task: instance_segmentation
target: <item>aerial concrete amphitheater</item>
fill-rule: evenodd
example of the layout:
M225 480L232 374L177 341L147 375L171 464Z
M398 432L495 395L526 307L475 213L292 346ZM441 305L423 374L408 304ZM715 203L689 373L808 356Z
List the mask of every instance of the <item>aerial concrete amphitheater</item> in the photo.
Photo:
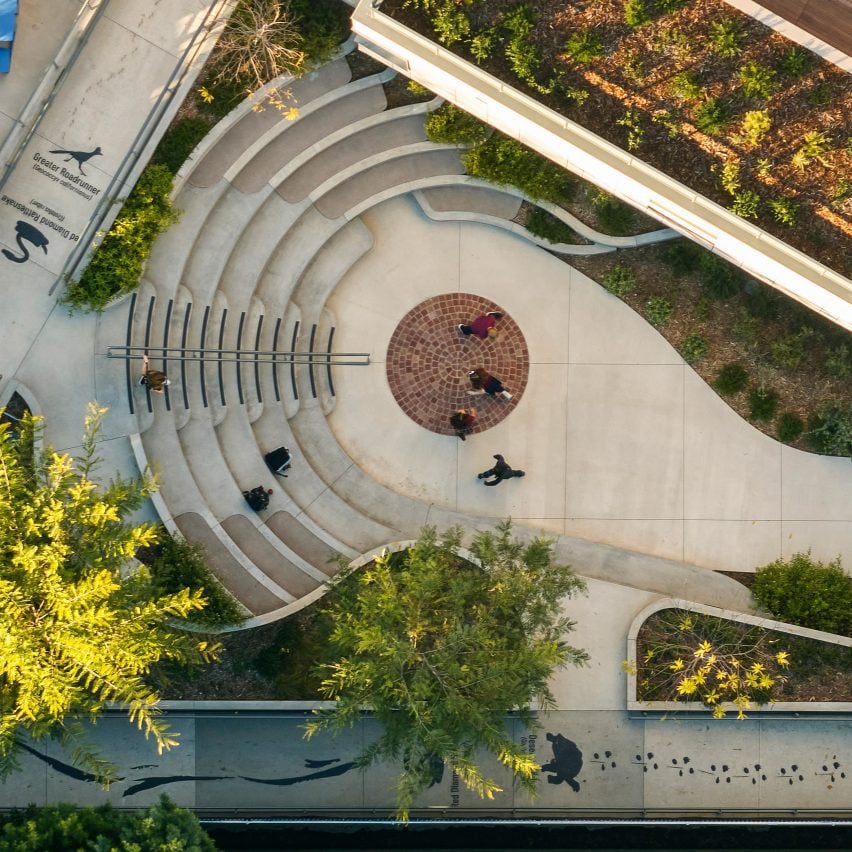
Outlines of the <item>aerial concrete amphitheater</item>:
M576 816L709 814L849 817L852 798L852 704L841 714L759 713L745 722L713 724L685 713L666 721L628 707L628 676L622 668L636 616L668 599L753 615L749 589L719 571L745 571L800 551L852 566L852 467L848 458L821 456L782 445L737 415L641 316L571 264L571 255L621 251L678 237L675 220L639 237L612 237L563 214L584 244L553 247L515 224L524 197L464 176L458 147L427 142L423 117L451 95L412 59L409 72L442 98L388 109L384 87L395 68L355 79L346 56L362 46L379 59L390 54L366 1L355 12L355 33L332 60L299 78L274 81L299 107L295 120L245 102L217 124L186 161L175 182L174 204L183 214L157 241L137 289L96 314L74 313L58 303L68 274L80 274L89 246L138 176L209 55L232 4L221 0L32 0L20 3L10 71L0 76L0 341L0 406L17 395L46 420L45 440L61 451L76 451L88 401L109 406L99 447L104 478L158 469L161 489L138 515L203 546L210 567L249 614L246 628L284 618L317 601L335 570L334 553L352 559L416 537L423 526L461 524L469 535L510 516L519 535L554 537L556 555L588 580L589 594L564 604L577 626L571 642L590 651L591 666L554 675L556 704L537 739L516 730L549 773L534 803L511 786L485 803L446 776L417 802L425 815ZM92 737L121 768L122 779L106 791L70 770L58 745L25 754L20 771L0 786L0 806L66 801L140 807L164 793L200 813L381 814L393 807L393 766L359 772L350 764L373 729L367 717L349 736L302 741L305 707L175 704L184 745L160 757L120 716L103 718ZM467 371L482 366L502 380L513 399L468 396ZM456 326L492 309L504 313L495 341L462 336ZM489 489L476 478L497 452L527 475ZM171 378L165 394L153 394L139 383L142 351ZM479 424L462 443L447 422L455 408L473 403ZM852 310L835 291L817 307L852 329ZM272 475L263 456L282 445L293 455L287 478ZM272 491L268 508L255 513L242 495L259 484ZM569 779L559 767L566 739L583 754ZM754 2L731 4L756 15Z

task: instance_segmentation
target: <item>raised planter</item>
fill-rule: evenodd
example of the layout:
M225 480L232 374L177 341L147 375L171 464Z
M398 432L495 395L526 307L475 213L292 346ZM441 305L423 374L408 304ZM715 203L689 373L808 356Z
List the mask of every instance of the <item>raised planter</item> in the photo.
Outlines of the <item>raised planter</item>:
M852 281L839 274L610 143L380 12L372 0L360 0L352 17L352 26L361 50L392 67L499 130L669 226L744 269L750 275L773 286L844 327L852 331Z
M846 647L852 647L852 638L810 629L765 618L671 598L665 598L656 601L643 609L634 619L628 631L627 644L627 708L630 713L643 716L681 713L711 715L712 711L700 701L640 701L637 697L637 639L640 629L647 619L657 612L669 609L684 610L791 635ZM852 718L852 700L841 702L775 702L752 706L748 715L764 714L803 716L817 714L848 715ZM738 707L729 701L720 705L728 712L737 713Z

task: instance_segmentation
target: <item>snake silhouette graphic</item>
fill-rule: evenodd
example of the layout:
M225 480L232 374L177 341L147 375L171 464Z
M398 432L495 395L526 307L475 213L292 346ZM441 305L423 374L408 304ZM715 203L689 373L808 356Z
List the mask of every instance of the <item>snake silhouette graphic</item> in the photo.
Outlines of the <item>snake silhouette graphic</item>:
M23 263L30 259L30 251L23 241L28 241L36 248L41 248L47 255L47 248L49 241L43 233L37 228L25 220L19 220L16 224L16 242L22 254L19 258L12 252L7 249L2 249L2 254L8 259L17 263Z

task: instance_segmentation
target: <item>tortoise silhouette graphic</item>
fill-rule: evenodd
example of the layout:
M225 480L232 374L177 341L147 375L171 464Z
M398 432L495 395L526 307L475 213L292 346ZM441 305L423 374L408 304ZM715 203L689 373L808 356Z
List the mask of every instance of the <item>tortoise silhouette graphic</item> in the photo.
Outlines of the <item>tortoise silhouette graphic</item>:
M68 156L64 162L68 162L74 160L77 164L78 170L82 175L86 175L82 167L84 163L94 156L103 154L100 145L93 150L88 152L64 150L60 149L56 150L50 150L49 153L56 154L67 154Z
M551 784L567 783L575 792L579 792L581 786L575 779L581 770L583 765L582 753L573 741L567 739L561 734L546 733L546 738L551 743L553 752L553 760L541 767L542 771L551 773L546 780Z
M25 220L19 220L16 224L16 242L22 254L19 257L7 249L2 249L2 254L8 259L17 263L25 263L30 257L30 253L28 248L24 243L25 240L33 244L34 247L42 249L46 255L49 241L43 233L37 228Z

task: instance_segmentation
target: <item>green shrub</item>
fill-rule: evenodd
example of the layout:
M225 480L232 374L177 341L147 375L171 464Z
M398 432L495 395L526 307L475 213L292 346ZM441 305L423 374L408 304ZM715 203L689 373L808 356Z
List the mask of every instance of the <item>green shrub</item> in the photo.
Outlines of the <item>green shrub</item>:
M431 91L416 81L414 80L409 80L406 86L406 90L413 96L425 99L429 99L434 96Z
M738 312L737 318L732 328L732 332L734 337L744 349L753 350L757 349L761 341L762 324L758 321L756 317L752 316L746 308L742 307Z
M780 559L757 569L752 589L754 598L777 619L802 626L848 636L852 634L852 580L845 574L839 557L827 564L812 559L809 553L797 553L788 560Z
M135 812L118 809L109 804L81 807L65 803L40 807L35 805L0 815L0 851L7 852L74 852L78 850L119 850L125 852L164 852L168 850L185 850L195 852L215 852L217 847L205 832L192 812L176 805L163 795L157 803Z
M840 177L837 183L831 188L830 193L831 201L830 206L834 209L839 210L843 208L845 204L852 196L852 180L848 180L844 177Z
M687 0L655 0L655 4L658 10L662 14L668 14L678 10L686 4Z
M633 229L635 221L634 212L632 208L601 189L594 194L591 200L596 216L598 226L602 231L611 235L623 235L628 233Z
M584 28L576 31L571 34L565 43L565 52L575 61L582 64L589 63L603 56L605 52L603 40L596 30L589 28Z
M769 114L766 110L754 110L746 112L741 123L741 131L745 140L749 145L756 146L766 133L770 130L772 123Z
M446 4L436 8L431 18L431 22L439 42L448 47L464 39L470 34L471 28L470 21L467 15L463 10L452 4Z
M433 142L443 144L454 144L467 146L478 145L486 141L490 131L489 127L468 113L446 101L440 108L427 114L425 121L425 131L428 139Z
M530 35L534 22L533 12L525 5L518 5L504 12L499 19L499 25L505 34L505 56L511 68L518 78L537 89L546 93L552 90L552 86L541 86L535 76L542 62L540 52L530 39Z
M165 165L149 165L142 173L126 200L111 229L104 237L77 281L70 280L62 301L74 309L101 311L114 296L131 291L137 287L152 246L157 236L178 220L178 212L173 209L170 200L173 176Z
M750 419L757 421L766 421L772 419L776 412L778 404L778 395L776 391L769 388L762 387L752 390L748 395L749 415Z
M678 110L671 109L660 109L653 112L651 116L652 121L666 128L668 132L668 137L672 139L676 137L680 134L682 117Z
M785 198L774 199L769 201L769 206L774 218L778 223L790 226L795 225L796 216L799 206L797 202L792 199Z
M695 333L691 333L684 340L679 350L681 357L690 365L695 363L705 356L708 350L708 344L705 338L701 334Z
M743 390L746 386L748 382L748 372L743 366L737 363L723 365L718 371L714 386L719 393L724 396L729 396L737 393Z
M804 326L797 332L783 336L771 344L771 352L773 360L777 366L792 369L799 367L806 354L806 345L809 339L813 336L814 332L812 328Z
M825 368L831 375L840 378L846 378L852 375L852 348L842 343L829 349L825 361Z
M809 443L814 450L820 453L841 456L852 456L852 404L833 403L826 406L816 415L809 420L807 438Z
M491 56L498 36L497 31L493 28L489 28L478 33L471 38L469 42L469 47L471 54L477 63L480 64Z
M723 164L720 174L720 182L723 189L731 195L736 195L741 186L740 167L740 161L737 159L730 159Z
M619 298L623 298L635 289L636 282L635 273L631 268L621 264L617 264L606 272L603 277L603 282L606 289L611 293Z
M677 99L683 101L695 100L702 96L703 89L697 80L694 74L684 71L673 76L669 86L669 92Z
M624 11L624 19L627 26L634 28L646 25L651 22L651 17L648 11L645 0L626 0Z
M780 66L783 73L792 78L798 79L805 75L811 67L814 59L813 54L808 50L798 45L794 45L785 51L780 60Z
M671 244L664 252L663 258L673 273L678 278L695 271L699 268L702 249L688 240L682 239Z
M525 227L533 234L554 244L565 243L574 243L578 240L576 233L566 223L539 207L534 207L527 220Z
M532 200L544 200L559 204L571 199L576 184L572 177L561 167L518 142L500 134L496 134L489 140L466 151L463 155L462 160L468 174L499 185L513 185L519 188Z
M791 443L797 440L802 434L804 430L804 424L801 418L795 414L787 412L782 414L778 419L776 425L776 434L779 440L785 443Z
M831 89L826 82L819 82L812 86L807 95L806 99L809 105L813 107L822 107L827 105L831 100Z
M708 98L694 110L693 116L696 127L702 132L708 135L719 135L731 120L731 109L728 103L716 98Z
M645 131L641 123L641 114L639 110L632 109L628 109L621 118L616 120L616 124L627 128L628 133L627 138L627 150L633 151L639 148L644 137Z
M804 171L805 167L810 164L814 158L824 165L828 165L821 155L827 152L831 144L830 139L825 131L810 131L801 138L802 145L796 151L791 159L792 165L800 171Z
M713 23L711 30L711 43L713 51L724 58L732 58L738 55L742 50L742 45L744 34L738 22L731 18L725 18L720 21Z
M701 282L708 295L716 299L722 300L730 298L741 291L744 280L743 274L739 269L712 252L705 252L700 256Z
M327 62L337 50L339 46L349 36L349 10L336 0L290 0L290 8L298 22L298 28L302 38L300 49L305 53L308 63L315 66Z
M159 552L148 567L157 594L173 594L185 588L192 590L202 589L208 605L193 618L194 623L208 627L215 628L239 624L245 620L245 613L233 597L228 593L206 565L204 554L199 546L191 544L185 540L171 537L165 532L160 537Z
M749 219L757 219L758 213L761 197L756 193L750 190L744 190L735 195L730 208L733 213L743 218Z
M652 324L657 327L661 327L667 324L671 318L673 312L673 308L670 302L664 298L660 297L652 297L646 302L645 309L645 318Z
M152 163L164 165L172 174L176 174L187 158L212 127L209 122L201 117L180 119L171 125L161 139L152 158Z
M749 98L768 99L776 89L776 73L772 68L750 61L742 65L738 72L738 76L744 95Z

